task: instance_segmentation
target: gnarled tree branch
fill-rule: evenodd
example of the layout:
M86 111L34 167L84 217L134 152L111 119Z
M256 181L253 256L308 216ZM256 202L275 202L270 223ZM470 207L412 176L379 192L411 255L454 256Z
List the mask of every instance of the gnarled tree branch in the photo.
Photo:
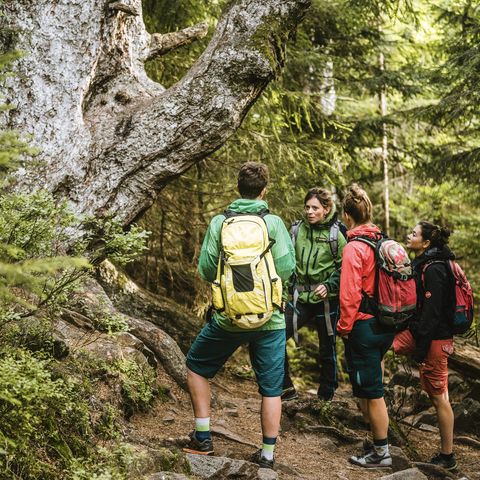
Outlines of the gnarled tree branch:
M310 0L236 0L229 3L206 50L181 81L167 90L147 77L144 67L145 59L204 34L204 27L198 26L173 34L151 35L146 31L141 14L141 0L70 0L50 1L4 0L3 8L20 33L18 46L30 54L18 63L19 76L7 86L7 99L18 108L8 113L9 126L31 133L41 149L42 168L27 169L27 174L19 178L19 186L29 190L44 186L60 197L68 198L76 212L100 216L109 210L127 224L152 203L160 189L191 166L221 147L240 125L245 115L263 90L283 66L287 39L307 10Z
M202 22L191 27L186 28L179 31L165 34L152 34L149 49L146 60L149 60L156 57L164 55L177 48L191 44L194 41L204 38L208 32L208 25L206 22Z

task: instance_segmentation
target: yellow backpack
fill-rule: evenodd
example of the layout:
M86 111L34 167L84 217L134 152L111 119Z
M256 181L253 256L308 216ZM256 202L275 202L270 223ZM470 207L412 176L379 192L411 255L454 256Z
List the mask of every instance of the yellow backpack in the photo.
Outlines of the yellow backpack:
M216 278L212 285L213 303L214 307L217 311L222 312L236 325L245 329L252 329L257 328L264 324L271 318L273 311L280 307L282 295L282 283L276 272L270 249L276 241L269 238L266 224L263 218L268 212L267 210L257 214L241 214L231 211L226 211L220 235L221 249Z

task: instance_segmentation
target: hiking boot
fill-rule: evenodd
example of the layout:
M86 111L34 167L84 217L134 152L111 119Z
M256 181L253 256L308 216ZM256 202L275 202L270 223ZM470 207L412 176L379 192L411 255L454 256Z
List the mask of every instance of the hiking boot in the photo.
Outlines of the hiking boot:
M260 449L254 453L251 458L251 462L258 464L261 468L265 468L274 469L274 465L275 459L269 460L263 456L262 455L262 449Z
M290 387L285 389L284 389L281 395L281 400L284 401L289 401L294 400L298 398L298 394L295 388L296 387Z
M392 457L388 454L382 456L377 454L374 450L362 456L353 456L348 459L353 464L366 468L384 468L392 466Z
M323 394L317 393L317 398L322 401L327 402L333 401L332 400L335 394Z
M320 386L317 390L317 398L320 400L327 402L332 401L333 397L334 397L335 391L328 390L322 389Z
M364 455L369 453L373 451L374 449L374 444L369 438L365 438L362 443L362 447L363 453Z
M451 458L446 458L441 454L434 456L430 461L431 464L441 467L448 471L451 471L456 469L457 467L457 463L454 455L453 454Z
M182 450L187 453L205 455L213 455L214 453L213 446L213 442L211 438L200 441L196 439L195 431L192 431L189 435L190 439L190 443L185 447Z

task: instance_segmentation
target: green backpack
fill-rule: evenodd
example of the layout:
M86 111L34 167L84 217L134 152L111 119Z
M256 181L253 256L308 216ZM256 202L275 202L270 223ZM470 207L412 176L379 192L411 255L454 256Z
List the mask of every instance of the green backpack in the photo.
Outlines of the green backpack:
M223 313L237 326L246 329L255 329L266 323L271 317L275 309L280 307L282 296L282 283L276 272L271 250L275 240L269 238L266 224L263 217L267 214L268 209L257 214L242 214L231 211L225 211L225 219L222 225L220 237L221 249L216 278L212 285L213 305L216 310Z

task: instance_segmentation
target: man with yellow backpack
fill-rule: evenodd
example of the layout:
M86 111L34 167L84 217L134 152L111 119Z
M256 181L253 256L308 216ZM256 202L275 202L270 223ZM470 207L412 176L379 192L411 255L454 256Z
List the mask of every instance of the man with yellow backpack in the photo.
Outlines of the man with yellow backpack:
M241 198L233 202L224 213L216 216L212 219L203 242L199 260L199 274L206 280L212 283L213 314L192 345L187 355L187 381L195 417L195 430L190 434L191 440L185 451L198 454L210 455L214 453L210 429L210 388L208 379L212 378L239 346L249 344L250 358L262 398L261 417L263 440L262 448L254 455L253 461L265 468L273 468L274 460L273 453L279 430L281 413L281 399L284 371L285 337L285 319L281 308L282 296L282 285L291 275L295 267L295 255L289 234L282 220L277 216L270 214L264 198L269 177L267 165L247 161L240 169L238 177L238 188Z

